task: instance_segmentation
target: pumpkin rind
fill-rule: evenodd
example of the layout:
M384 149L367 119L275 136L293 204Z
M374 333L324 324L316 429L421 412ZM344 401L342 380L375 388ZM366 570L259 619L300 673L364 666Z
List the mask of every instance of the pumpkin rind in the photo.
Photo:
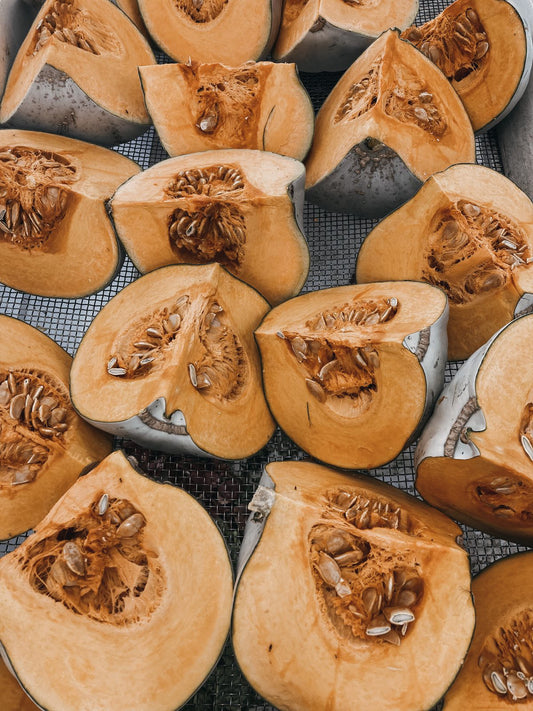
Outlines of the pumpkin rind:
M307 198L325 208L367 217L378 217L393 209L410 197L430 175L456 162L475 162L475 145L471 125L461 101L440 72L425 56L399 37L398 31L390 30L381 35L346 71L328 97L318 113L312 148L306 161L307 179Z
M273 305L299 293L308 274L309 254L303 230L303 213L305 170L302 164L292 159L261 151L230 149L204 152L163 161L126 182L116 192L109 204L113 221L119 237L136 267L143 273L168 264L220 262L234 275L253 286ZM270 268L274 262L277 266L275 275Z
M99 291L113 279L122 262L122 256L111 221L106 212L105 202L122 182L141 170L136 163L114 151L66 137L27 131L5 129L0 131L0 183L6 192L2 206L4 228L0 227L0 281L13 288L44 296L75 298Z
M112 445L111 439L97 430L88 426L74 411L68 396L69 373L72 359L61 347L44 334L26 323L7 316L0 316L0 539L8 539L33 527L46 515L52 506L87 467L110 452Z
M121 452L115 452L79 481L65 495L23 544L0 561L2 620L0 624L0 642L21 684L41 708L59 711L75 708L81 711L109 707L124 711L172 711L183 704L205 679L217 661L228 634L232 599L232 571L225 543L211 518L195 499L173 485L157 483L136 472ZM112 599L121 592L115 606L106 606L106 593ZM65 634L78 643L64 645ZM38 569L43 580L39 586L34 575ZM71 584L83 590L78 597ZM85 556L84 564L76 563L80 555ZM49 563L42 568L43 552Z
M35 12L32 12L29 5L19 0L0 0L0 98L3 94L10 69L18 50L24 39L32 23Z
M187 0L179 5L172 0L139 0L139 7L144 21L151 35L164 52L178 62L186 62L190 59L200 62L219 62L235 66L247 61L260 59L267 56L278 32L281 16L282 0L229 0L225 3L199 4Z
M457 0L445 8L436 18L421 26L408 29L402 35L423 51L444 72L463 101L475 131L485 131L493 127L510 112L520 99L527 87L533 63L533 7L528 0Z
M505 176L484 166L466 164L453 166L429 178L420 190L412 199L382 221L368 234L357 255L356 282L363 283L393 279L418 279L438 286L446 291L450 302L450 316L448 324L448 358L454 360L467 358L499 329L525 308L533 292L533 248L533 203Z
M533 541L533 447L530 440L529 409L533 414L530 342L533 337L533 315L529 314L510 322L469 358L442 392L434 411L420 438L415 455L417 474L416 487L424 499L456 519L500 537L530 545Z
M462 711L466 708L472 711L496 711L506 706L530 709L532 703L531 684L530 680L533 675L531 664L531 628L533 612L530 593L533 582L533 553L526 552L500 559L483 570L472 580L472 592L475 600L476 626L471 645L463 666L454 683L445 696L443 711ZM494 686L494 682L500 682L498 693Z
M139 68L147 107L163 146L171 157L200 151L229 148L265 150L303 160L311 146L314 124L314 114L311 101L299 78L294 64L277 64L270 62L248 63L238 66L209 63L190 63L157 65ZM286 130L290 121L291 131Z
M285 2L280 30L273 51L273 57L278 61L295 62L302 72L340 71L348 68L379 34L390 27L405 28L413 22L418 10L418 0L403 0L396 2L363 3L354 4L330 0L316 0L303 4L296 0Z
M241 572L236 588L231 636L238 663L250 684L276 708L303 711L379 708L383 711L432 708L453 679L467 650L474 623L467 555L454 541L461 530L452 522L402 492L364 476L348 476L313 463L285 461L267 464L265 477L250 505L252 512L243 543L248 553L239 560ZM367 605L376 610L397 599L395 589L405 567L415 571L411 584L418 592L410 595L414 619L408 625L405 636L391 643L365 632L373 612L366 613ZM363 558L357 565L339 558L338 564L323 565L324 575L340 568L341 580L338 594L333 580L326 581L321 572L322 561L333 560L334 553L320 553L341 536L347 547L361 551ZM361 504L360 518L352 518L343 507L349 499L354 501L353 508ZM363 522L362 513L371 509L384 514ZM392 511L401 511L402 524L395 528ZM370 598L371 587L376 591L373 602ZM411 683L414 674L419 683Z
M0 108L0 122L22 129L46 131L105 145L114 145L136 138L149 127L150 121L143 99L137 66L156 62L147 42L127 16L107 0L71 0L61 5L62 19L54 18L54 0L47 0L43 5L18 53L10 73ZM80 29L76 26L76 32L68 25L77 22L78 17L83 18ZM52 17L55 28L48 22L47 17ZM60 31L62 40L57 39ZM62 29L70 34L64 35Z
M349 468L374 468L396 457L424 422L442 385L445 365L447 308L446 297L440 290L413 282L389 283L339 287L312 292L294 298L272 309L255 333L261 353L265 391L269 406L277 422L292 440L311 455L332 465Z
M253 289L231 275L218 264L208 265L172 265L150 272L126 287L100 311L84 336L76 354L71 372L71 395L73 403L80 415L99 428L134 440L145 446L173 453L184 452L227 459L245 458L258 451L272 436L274 425L263 396L259 356L252 332L269 308L267 302Z

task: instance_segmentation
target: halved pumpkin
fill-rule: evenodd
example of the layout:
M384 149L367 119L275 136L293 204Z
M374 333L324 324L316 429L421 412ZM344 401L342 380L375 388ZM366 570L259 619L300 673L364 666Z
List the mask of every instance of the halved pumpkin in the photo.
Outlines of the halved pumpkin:
M360 54L384 31L390 27L405 28L413 22L418 10L418 0L383 0L379 2L335 0L314 0L303 2L299 0L285 0L280 30L273 51L273 57L278 61L295 62L301 70L307 72L338 71L347 69Z
M282 0L212 0L208 3L200 0L137 0L145 23L151 35L165 53L177 61L184 62L190 60L205 62L223 62L234 66L250 60L256 60L268 54L278 32L281 16Z
M168 64L139 67L147 107L163 146L171 156L206 150L226 148L245 148L269 151L303 160L311 144L314 126L314 112L309 96L300 81L294 64L276 64L271 62L249 63L232 67L221 64L201 64L190 62L186 64Z
M470 576L467 553L455 543L461 532L455 523L405 493L367 477L344 475L313 463L285 461L268 464L262 483L250 505L253 512L246 529L241 554L232 625L232 640L238 662L250 684L276 708L297 711L365 711L372 709L395 711L431 708L450 685L467 651L475 620L470 591Z
M75 483L20 547L0 560L0 643L20 683L40 707L48 711L70 711L74 709L115 709L119 711L174 711L201 685L217 661L229 631L232 601L232 572L226 545L212 519L193 497L173 485L157 483L136 472L121 452L114 452L90 473Z
M455 360L468 357L497 331L523 309L526 301L533 302L533 202L503 175L484 166L466 164L453 166L429 179L412 199L382 221L368 234L357 256L356 281L362 283L392 279L418 279L445 289L450 303L450 316L448 326L448 357Z
M35 132L5 129L0 132L0 281L13 288L42 296L63 297L79 297L98 291L111 281L121 265L122 257L112 224L106 212L105 202L120 184L140 170L136 163L114 151L69 138Z
M34 704L24 691L13 675L8 669L2 660L0 655L0 697L2 700L2 707L3 711L38 711L38 707Z
M445 697L443 711L497 711L503 708L531 709L533 705L533 608L531 601L531 591L533 584L533 552L526 552L498 560L475 577L472 582L476 616L476 626L471 645L463 666L457 678Z
M126 182L117 190L110 203L111 214L118 234L135 266L143 273L168 264L189 262L203 264L218 261L233 274L254 287L271 303L275 304L297 294L305 282L309 264L308 247L302 230L305 172L304 166L296 160L263 151L229 149L188 155L161 162Z
M173 453L181 452L232 459L249 457L265 445L273 433L274 425L263 395L258 351L252 333L268 309L268 304L256 291L231 275L216 263L211 265L173 265L153 271L124 288L97 315L78 348L71 372L71 398L79 414L94 425L112 433L128 437L145 446Z
M509 113L519 100L527 87L533 62L533 42L532 37L533 7L530 0L455 0L434 19L418 27L414 26L405 31L402 35L428 56L444 73L463 101L475 131L489 129Z
M373 468L393 460L415 435L427 417L443 383L446 347L447 298L440 289L416 282L391 282L378 284L339 287L312 292L294 298L274 308L255 332L262 358L265 393L272 413L283 430L303 449L324 462L345 468Z
M6 123L19 128L57 133L105 145L114 145L137 137L149 127L150 120L144 103L137 66L156 62L154 56L146 40L128 17L107 0L46 0L19 51L10 73L0 108L0 123Z
M533 339L533 314L519 318L504 327L484 346L468 359L443 392L417 446L415 461L417 472L416 486L421 495L430 503L456 519L501 537L529 545L533 545L533 356L531 350Z
M112 450L111 438L89 426L74 411L68 393L69 375L72 359L58 344L32 326L11 317L0 315L0 539L8 539L33 527L41 520L86 467L102 458Z
M400 39L398 30L389 30L381 35L345 73L329 95L318 114L312 148L306 162L307 174L307 198L326 209L373 217L382 216L411 197L429 176L458 162L475 162L475 144L471 124L461 101L439 69L408 42Z

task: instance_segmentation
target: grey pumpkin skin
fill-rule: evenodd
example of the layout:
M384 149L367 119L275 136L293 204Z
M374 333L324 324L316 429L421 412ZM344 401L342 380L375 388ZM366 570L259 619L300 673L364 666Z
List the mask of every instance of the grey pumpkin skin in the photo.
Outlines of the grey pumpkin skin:
M25 93L14 103L10 98L20 79L7 79L2 103L0 107L0 122L12 127L59 134L105 146L112 146L129 141L142 135L151 125L151 121L142 101L142 92L138 78L137 107L130 109L128 94L121 97L118 89L118 99L100 96L85 88L70 75L68 66L75 66L76 52L91 54L84 49L57 41L59 45L63 45L74 54L74 58L57 60L52 48L52 60L45 60L33 75ZM128 30L128 40L142 63L156 62L148 43L127 15L115 5L109 8L115 24L123 24ZM46 0L41 5L38 16L28 30L19 48L21 54L26 51L42 29L42 23L46 15ZM20 73L20 66L24 63L21 56L13 62L11 69ZM137 75L136 64L131 66L131 74ZM129 86L133 87L135 82L130 75ZM125 41L123 32L118 43ZM55 64L64 64L63 69Z
M29 5L19 0L0 0L0 99L1 99L14 58L26 35L32 23L36 13Z

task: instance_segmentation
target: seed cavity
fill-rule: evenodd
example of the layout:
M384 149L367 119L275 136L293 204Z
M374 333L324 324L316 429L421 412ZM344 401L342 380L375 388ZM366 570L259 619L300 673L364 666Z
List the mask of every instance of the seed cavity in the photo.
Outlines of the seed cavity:
M178 11L186 15L194 22L198 24L205 24L210 22L217 18L224 10L229 0L175 0L175 6Z
M377 60L370 68L364 76L351 86L339 106L334 119L334 124L343 123L354 120L366 113L376 104L379 92L379 79L381 60Z
M35 591L60 602L73 613L83 615L100 623L113 624L118 626L133 624L149 617L156 608L164 587L164 578L155 553L144 546L144 533L147 523L145 516L129 501L104 493L98 495L77 517L61 527L50 527L41 531L36 541L23 553L18 553L18 563Z

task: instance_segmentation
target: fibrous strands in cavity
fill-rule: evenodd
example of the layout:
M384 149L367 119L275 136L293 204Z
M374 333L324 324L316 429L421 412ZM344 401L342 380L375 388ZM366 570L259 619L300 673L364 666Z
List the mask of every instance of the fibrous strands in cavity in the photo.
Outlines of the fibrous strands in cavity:
M513 271L532 263L532 254L524 230L516 224L512 218L494 209L463 199L455 202L435 215L428 231L429 235L424 255L427 266L421 276L424 280L443 289L452 303L465 303L473 300L477 295L502 289L512 278Z
M422 82L417 75L405 66L398 65L392 68L395 73L393 88L386 92L383 98L383 104L385 112L403 123L415 125L434 137L439 138L446 132L448 125L444 116L439 107L439 100L432 92L431 87Z
M120 626L134 623L146 619L156 607L164 586L164 575L152 552L144 547L145 516L130 501L114 497L102 492L88 505L87 509L61 528L56 528L51 524L40 533L38 540L18 556L19 565L26 574L33 589L60 602L74 613L86 616L95 621Z
M450 80L461 81L472 73L478 71L490 58L490 44L486 32L476 11L472 7L467 7L453 16L448 12L443 13L433 20L419 27L410 27L402 33L402 38L407 39L425 54Z
M121 44L117 36L105 25L83 8L78 7L76 0L58 0L49 4L48 11L39 23L35 31L34 39L29 53L34 55L53 40L73 46L80 50L96 55L108 53L116 53L121 49Z
M376 104L378 97L379 89L378 85L379 81L380 61L378 61L373 64L365 75L350 87L335 115L334 123L352 121L365 113Z
M45 249L48 240L66 214L72 186L79 178L78 168L69 158L49 151L18 146L0 148L0 241L12 243L23 249Z
M216 18L221 14L228 3L228 0L176 0L175 3L177 10L183 13L194 22L200 24L208 23Z
M346 640L353 639L365 640L369 644L386 643L398 646L415 622L424 591L424 582L417 569L417 563L413 552L406 549L392 557L389 552L365 536L365 531L378 527L397 530L412 536L421 534L416 521L393 502L354 490L336 489L327 493L328 503L319 522L311 528L309 539L309 557L317 590L329 620L339 635Z

